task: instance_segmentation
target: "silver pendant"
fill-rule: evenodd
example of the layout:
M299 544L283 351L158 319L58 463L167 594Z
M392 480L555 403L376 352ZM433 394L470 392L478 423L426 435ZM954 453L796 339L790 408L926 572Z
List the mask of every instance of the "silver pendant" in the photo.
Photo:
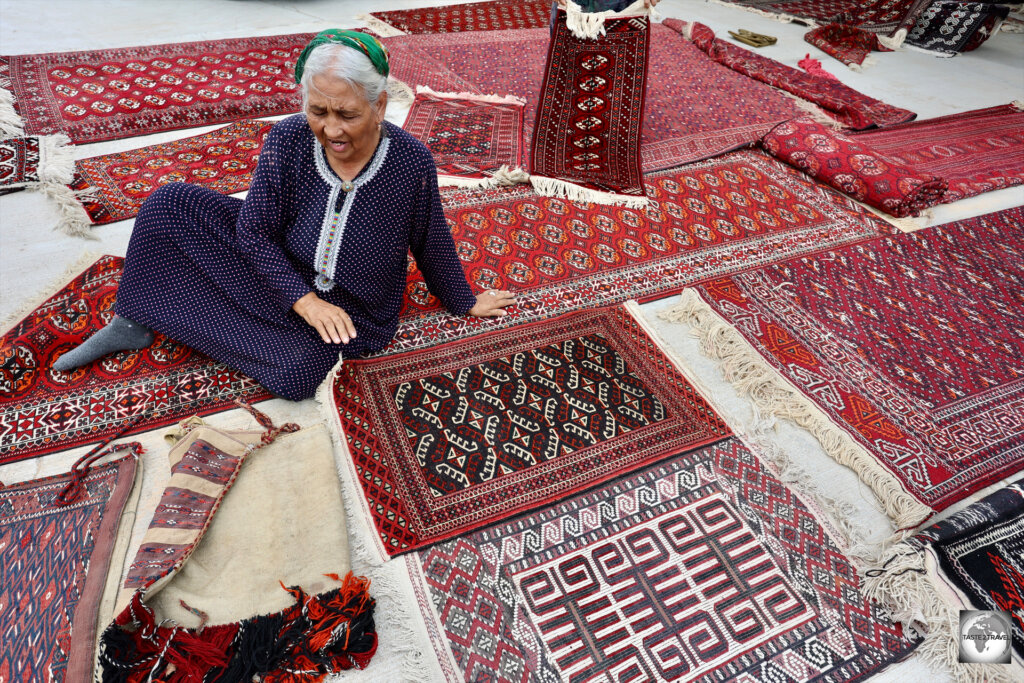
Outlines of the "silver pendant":
M347 193L352 191L354 188L354 184L350 181L342 181L341 186L342 190Z

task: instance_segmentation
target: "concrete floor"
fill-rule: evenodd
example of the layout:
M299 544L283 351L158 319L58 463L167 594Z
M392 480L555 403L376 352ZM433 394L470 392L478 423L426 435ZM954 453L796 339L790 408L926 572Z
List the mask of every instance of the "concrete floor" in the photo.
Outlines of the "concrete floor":
M358 13L439 4L442 0L179 0L172 2L140 2L136 0L0 0L0 54L19 54L277 34L359 26ZM724 38L728 29L744 28L777 36L780 42L761 52L792 66L808 52L847 84L873 96L914 111L927 118L1024 99L1024 35L1000 33L975 52L947 60L912 51L876 54L879 63L857 74L801 40L806 27L781 23L734 8L696 0L664 0L658 7L664 15L704 22ZM124 254L134 221L124 221L94 229L95 241L72 238L50 230L58 218L55 209L38 193L22 192L0 198L0 320L54 289L55 281L86 252ZM874 497L851 471L834 463L806 432L790 424L778 424L772 433L762 438L779 446L813 476L820 492L856 507L855 523L876 543L893 531ZM702 356L686 326L661 323L656 314L673 303L674 298L644 305L641 310L685 364L687 371L723 416L737 429L752 422L752 410L722 378L714 363ZM384 681L433 679L432 666L397 656L402 646L383 622L381 626L381 649L368 670L344 678ZM164 446L158 431L142 436L149 452L144 460L143 492L129 557L134 553L167 476ZM1013 188L937 208L930 225L1024 204L1024 188ZM65 471L85 449L0 467L0 480L7 484ZM197 134L218 127L214 126L79 146L75 154L80 158L126 150ZM260 406L279 422L289 420L308 425L321 419L318 405L312 400L296 404L276 399ZM912 658L872 678L876 681L941 681L947 679ZM249 426L249 417L237 410L210 417L212 423L228 426ZM371 568L359 557L354 559L356 571L397 572L396 560L381 568ZM387 118L401 125L408 109L391 107ZM397 590L387 602L399 607L407 598Z

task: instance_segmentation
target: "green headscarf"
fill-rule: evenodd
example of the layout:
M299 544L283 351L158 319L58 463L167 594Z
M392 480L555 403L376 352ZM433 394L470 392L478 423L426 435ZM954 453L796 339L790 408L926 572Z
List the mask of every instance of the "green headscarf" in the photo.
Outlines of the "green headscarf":
M389 73L389 56L385 47L374 37L366 33L352 30L327 29L317 34L305 47L300 54L295 65L295 83L300 83L305 64L311 52L318 46L330 43L339 43L358 50L367 56L375 68L382 76L387 77Z

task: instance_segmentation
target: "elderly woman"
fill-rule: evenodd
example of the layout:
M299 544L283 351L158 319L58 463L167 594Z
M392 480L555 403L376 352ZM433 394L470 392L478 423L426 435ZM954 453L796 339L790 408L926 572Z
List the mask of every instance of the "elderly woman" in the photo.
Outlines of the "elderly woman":
M112 322L54 364L54 370L67 371L115 351L149 346L155 329L251 376L279 396L294 400L309 398L341 355L346 359L383 348L395 334L406 281L407 255L411 250L430 290L454 315L499 316L515 301L508 291L489 291L475 296L466 279L441 207L434 162L428 150L405 131L384 120L389 57L381 44L368 34L330 29L319 34L302 52L296 65L296 79L302 86L305 112L280 121L267 136L248 196L244 201L189 184L169 184L154 192L141 208L128 247L115 315Z

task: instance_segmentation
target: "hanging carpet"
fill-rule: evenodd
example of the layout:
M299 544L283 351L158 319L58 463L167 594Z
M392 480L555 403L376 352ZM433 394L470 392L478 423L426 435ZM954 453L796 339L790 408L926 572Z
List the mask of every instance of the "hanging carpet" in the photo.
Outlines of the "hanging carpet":
M488 190L446 189L441 192L445 210L468 281L481 289L512 289L520 302L501 318L454 317L443 310L412 263L397 334L385 352L412 350L582 309L635 299L649 300L673 294L689 284L791 257L896 232L894 228L847 198L761 152L743 150L669 171L647 175L648 205L642 209L578 203L554 197L540 197L524 186Z
M430 349L371 360L346 361L337 372L325 408L344 437L350 479L358 482L364 514L375 529L376 550L384 557L423 547L557 500L666 457L716 441L730 434L728 428L666 357L632 314L620 306L580 312Z
M185 182L204 186L226 194L247 191L264 140L274 122L243 121L234 123L212 132L128 151L81 159L75 162L75 181L71 187L77 191L91 223L98 225L133 218L147 197L161 185L172 182Z
M477 96L467 93L437 93L421 86L416 94L403 128L425 144L434 158L440 185L484 186L501 182L493 179L522 166L523 158L523 113L524 101L513 96Z
M10 90L15 97L14 111L24 119L24 131L31 135L65 133L76 143L95 142L263 116L291 113L300 110L301 98L293 77L294 60L313 35L304 33L85 51L0 57L9 69Z
M775 124L803 113L794 101L765 84L759 83L712 61L679 34L657 23L650 28L650 50L644 110L640 135L641 166L645 172L670 168L750 145ZM546 28L542 29L390 37L383 39L392 56L392 76L413 86L425 86L439 92L512 95L525 99L524 136L532 140L551 32Z
M330 437L323 425L302 429L292 423L275 428L268 417L250 408L264 430L224 431L189 419L176 432L180 439L169 452L170 477L119 596L117 615L102 634L98 659L104 681L220 682L312 683L345 669L366 667L378 647L368 580L350 574L347 527Z
M909 527L990 484L1024 469L1024 289L1024 209L1014 209L790 260L704 284L687 291L673 314L698 326L706 352L724 363L763 412L791 418L812 432L835 459L855 469L874 490L899 528Z
M648 15L611 17L604 19L599 36L583 36L571 25L576 18L559 9L550 43L531 144L530 165L531 183L541 194L602 203L613 203L636 207L646 203L640 159L641 125L644 119L645 90L651 21Z
M373 12L371 16L404 33L415 34L538 28L547 27L551 17L551 2L547 0L491 0L491 1L403 10Z
M157 333L155 342L147 349L117 353L66 374L51 369L54 360L112 319L123 259L105 255L21 320L0 338L0 463L16 461L96 441L117 433L134 420L130 434L174 422L185 416L230 408L237 397L253 401L269 399L271 395L253 380Z
M130 531L119 526L135 482L141 446L135 443L115 447L106 452L131 451L102 465L90 465L91 458L79 461L70 473L0 487L0 632L4 646L0 647L0 670L5 680L77 683L92 680L99 614L114 595L107 595L108 570L119 576L126 543L117 543L118 536Z
M940 202L947 203L991 191L1024 184L1024 112L1019 104L1009 104L898 125L884 129L861 132L853 136L855 140L898 162L945 179L949 187Z
M407 556L405 561L433 650L432 663L447 682L478 680L482 672L500 672L501 680L728 681L849 681L866 678L910 654L914 647L888 617L861 594L856 570L817 513L766 468L738 439L729 439L652 466L513 521L500 523Z

